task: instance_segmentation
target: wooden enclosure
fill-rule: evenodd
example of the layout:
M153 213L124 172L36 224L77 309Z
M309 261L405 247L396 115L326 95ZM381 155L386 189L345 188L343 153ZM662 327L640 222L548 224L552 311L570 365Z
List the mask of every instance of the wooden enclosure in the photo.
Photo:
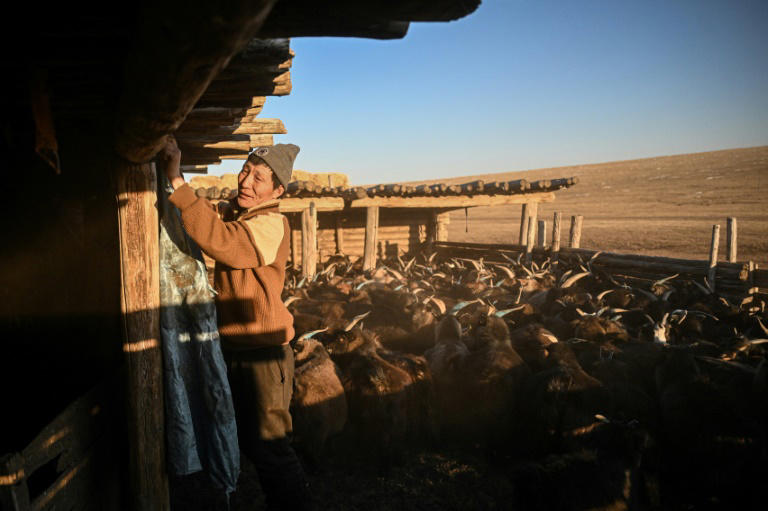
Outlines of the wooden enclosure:
M449 21L471 14L480 1L435 0L417 3L400 0L383 4L356 4L344 1L328 1L321 6L293 0L234 1L227 4L194 1L127 5L120 14L63 4L48 5L41 17L39 5L23 4L14 19L19 30L2 32L4 45L12 49L0 98L3 108L0 160L7 168L5 186L34 190L34 206L18 194L1 202L0 224L6 244L0 254L0 327L4 336L0 361L0 385L7 390L0 450L0 503L4 510L53 509L170 509L166 465L159 321L156 177L162 170L155 162L169 135L175 135L182 150L184 171L200 172L224 158L243 159L253 147L272 144L272 135L287 132L279 119L258 119L267 96L283 96L291 91L290 69L293 57L288 38L302 35L363 37L389 39L405 37L410 21ZM100 412L105 401L113 405L108 414ZM106 400L91 399L96 388Z
M290 183L286 195L280 202L280 211L288 217L291 230L291 260L294 266L304 268L305 275L312 275L316 262L323 262L337 254L364 259L364 268L372 268L377 260L413 252L427 242L448 241L449 211L470 207L521 204L526 225L536 227L535 214L539 203L553 201L557 190L578 184L577 176L552 180L542 180L529 183L525 180L486 183L478 180L456 185L438 184L414 186L383 184L364 187L319 187L304 181ZM200 187L195 191L200 196L214 201L236 198L237 190ZM307 255L313 258L309 267L303 264ZM207 265L212 268L213 260L206 258Z

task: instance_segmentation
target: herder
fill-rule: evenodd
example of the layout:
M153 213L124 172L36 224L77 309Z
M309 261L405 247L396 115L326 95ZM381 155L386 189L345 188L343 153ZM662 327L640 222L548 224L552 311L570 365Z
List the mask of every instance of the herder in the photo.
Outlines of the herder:
M278 212L279 197L284 193L290 179L294 160L299 150L298 146L286 144L258 148L251 152L238 176L238 195L221 218L207 200L197 197L180 172L181 152L171 138L161 154L166 159L166 175L174 191L169 200L180 210L185 231L215 261L214 280L219 331L228 368L228 375L233 396L241 449L255 465L270 509L311 509L312 505L305 475L288 437L293 429L289 409L292 391L294 368L293 352L288 343L294 337L293 318L281 300L289 249L290 231L287 219Z

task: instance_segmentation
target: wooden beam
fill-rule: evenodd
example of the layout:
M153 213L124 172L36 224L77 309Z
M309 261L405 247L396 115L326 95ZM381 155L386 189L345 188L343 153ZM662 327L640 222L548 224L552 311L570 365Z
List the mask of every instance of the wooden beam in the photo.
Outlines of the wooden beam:
M147 4L144 12L137 16L140 21L132 51L126 64L121 99L118 108L115 144L118 154L130 161L138 163L150 161L165 144L167 135L176 131L214 79L236 53L242 49L256 35L277 0L237 0L223 9L218 3L201 1L185 2L176 0L159 4Z
M116 165L117 196L121 276L121 308L124 328L123 349L125 354L127 382L127 424L129 455L130 510L170 509L165 459L164 410L163 399L163 367L160 340L160 299L158 238L159 232L155 165L151 163L136 165L119 161Z
M309 199L293 198L281 199L279 202L279 211L283 213L300 212L308 208L310 202L314 203L317 211L339 211L344 209L344 199L335 197L325 197L323 198L315 198Z
M727 259L728 262L737 262L737 219L734 217L729 217L727 220L727 244L728 248Z
M220 140L225 139L222 137L230 137L240 135L279 134L286 134L287 132L284 125L280 119L261 119L257 118L244 122L221 122L214 126L207 124L184 124L177 135L177 139L188 138L208 138Z
M543 202L553 202L555 197L554 192L541 192L539 193L532 193L509 195L494 195L454 196L428 197L369 197L351 201L351 207L366 207L370 206L389 207L411 207L434 208L458 208L478 206L495 206L499 205Z
M192 136L186 135L178 137L178 144L183 153L185 150L200 151L208 149L217 150L222 150L226 152L238 151L249 152L252 148L267 145L273 145L273 137L270 135L223 135L219 137L213 136Z
M344 9L330 3L305 2L307 6L302 6L300 2L284 2L279 2L267 21L259 32L259 37L268 38L300 37L311 36L359 37L381 39L399 39L405 37L409 25L408 21L395 21L369 16L363 16L351 14Z
M538 220L537 241L537 246L542 247L546 246L546 220Z
M312 278L316 274L317 254L317 211L314 202L310 202L308 207L302 211L302 275L308 278Z
M363 2L355 2L348 0L335 0L317 3L311 0L285 0L278 3L260 33L260 37L335 36L388 39L405 37L409 21L448 21L458 19L474 11L480 3L480 0L437 0L429 2L409 0L378 0Z
M366 208L366 218L365 237L364 248L363 271L375 268L376 260L377 234L379 219L379 206L371 206Z

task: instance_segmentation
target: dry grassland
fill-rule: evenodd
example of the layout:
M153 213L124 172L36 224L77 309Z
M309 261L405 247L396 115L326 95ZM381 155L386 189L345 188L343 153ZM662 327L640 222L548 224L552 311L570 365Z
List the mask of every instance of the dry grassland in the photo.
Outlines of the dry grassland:
M561 211L564 219L562 240L567 243L570 215L584 215L581 247L610 251L698 259L707 259L713 224L721 224L720 259L724 261L727 217L736 216L738 225L738 260L753 260L768 268L768 146L737 149L635 160L453 178L446 182L459 183L479 178L487 181L521 179L532 180L578 176L581 182L570 189L557 191L555 202L540 205L539 219L546 219L550 239L553 211ZM469 208L466 223L464 210L452 211L449 241L501 243L518 243L520 205L505 206Z

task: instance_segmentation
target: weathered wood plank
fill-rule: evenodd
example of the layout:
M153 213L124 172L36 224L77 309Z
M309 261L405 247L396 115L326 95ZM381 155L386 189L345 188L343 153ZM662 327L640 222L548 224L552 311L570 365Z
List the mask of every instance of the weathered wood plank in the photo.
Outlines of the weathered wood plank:
M329 211L339 211L344 209L344 202L343 198L329 197L327 198L314 198L310 199L294 198L286 198L280 200L279 209L281 213L301 212L308 208L310 202L314 203L316 210L320 212Z
M528 219L529 215L528 210L528 203L524 202L521 207L521 212L518 244L522 245L526 244L528 228Z
M362 207L375 206L391 208L396 207L458 208L477 206L494 206L498 205L545 202L553 202L556 195L552 192L531 193L508 195L485 195L463 196L417 197L369 197L352 201L351 207Z
M308 278L312 278L316 274L317 254L317 210L314 202L310 202L309 207L302 211L302 275Z
M709 256L709 265L708 280L713 289L715 286L716 271L719 247L720 225L718 224L713 225Z
M379 206L369 206L366 211L365 243L364 248L363 270L369 270L374 268L376 263L377 234L379 219Z
M147 12L137 18L142 20L135 36L135 44L126 65L125 79L117 116L116 150L123 158L136 163L148 162L165 145L165 136L176 131L213 80L235 54L255 36L274 5L274 0L241 1L222 9L217 3L176 1L146 5ZM151 75L151 80L139 79Z
M26 463L22 455L18 453L13 453L0 457L0 504L3 510L20 511L26 511L30 509L30 497L28 487L26 483L26 478L28 474L25 468Z
M727 244L728 248L727 261L730 262L737 262L737 219L734 217L729 217L727 220Z
M552 253L553 261L557 261L560 249L561 227L561 212L558 211L554 212L553 220L552 243L551 249Z
M575 215L571 217L571 223L569 241L569 248L580 248L580 242L583 219L583 215Z
M121 275L121 307L124 327L123 350L125 354L127 382L127 421L128 443L130 451L129 474L131 500L130 509L141 510L152 509L169 510L168 480L165 468L165 449L162 366L160 339L160 319L159 252L158 246L159 232L155 167L153 163L134 165L119 160L115 166L117 193Z

